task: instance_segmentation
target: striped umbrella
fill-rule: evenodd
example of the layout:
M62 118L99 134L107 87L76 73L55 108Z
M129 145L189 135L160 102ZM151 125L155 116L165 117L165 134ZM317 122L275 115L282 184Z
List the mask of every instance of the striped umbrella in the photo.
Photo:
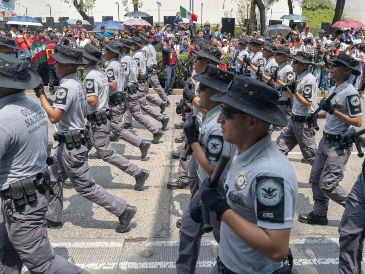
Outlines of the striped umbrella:
M3 16L7 17L14 16L16 15L15 11L6 3L0 3L0 12Z
M150 27L151 25L151 24L144 20L139 18L131 18L129 19L128 19L123 22L123 26L126 27L135 26Z

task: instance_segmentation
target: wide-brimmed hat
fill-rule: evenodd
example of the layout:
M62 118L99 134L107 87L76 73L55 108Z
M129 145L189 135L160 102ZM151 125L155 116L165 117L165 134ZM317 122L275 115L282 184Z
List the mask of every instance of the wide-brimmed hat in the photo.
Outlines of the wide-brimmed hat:
M300 51L295 55L290 56L290 58L295 60L301 63L305 64L309 64L314 65L314 56L311 54L306 52Z
M15 40L11 38L10 38L0 35L0 46L5 46L9 48L16 49L17 49L17 45Z
M263 50L269 51L273 52L273 51L275 47L270 41L265 41L263 46Z
M145 33L142 32L138 34L138 37L144 41L148 43L150 42L149 36Z
M239 44L247 45L248 43L248 41L246 39L242 38L241 37L238 41L238 45Z
M13 56L12 55L0 53L0 87L4 88L8 88L16 90L28 89L32 89L40 85L42 81L39 75L34 71L30 68L28 63L20 60Z
M105 48L108 50L117 54L120 54L122 50L121 44L114 40L110 41L109 43L105 44Z
M222 55L222 54L221 50L216 47L212 45L200 43L195 47L197 48L192 51L192 52L201 57L204 58L214 61L216 63L222 63L220 59Z
M358 77L361 73L358 67L359 63L359 61L358 61L352 57L344 53L340 53L337 57L334 57L330 59L329 60L330 63L340 63L347 67L351 69L353 74Z
M234 73L224 70L218 68L217 66L213 65L208 65L206 72L202 74L194 74L193 79L199 82L204 85L216 90L223 92L227 90L230 83L233 79L235 75Z
M53 54L52 57L56 62L63 64L85 65L89 63L88 62L83 56L83 50L69 47L62 45L60 45L56 47L56 53Z
M245 76L239 76L234 78L226 92L215 95L211 97L212 101L225 104L242 112L253 116L270 124L283 127L287 125L287 120L281 111L278 106L279 96L278 92L274 89L261 81Z
M133 44L129 39L121 38L119 42L120 42L121 46L124 48L132 49L133 48Z
M256 38L252 40L248 43L255 45L261 46L263 45L265 40L262 38Z
M275 47L273 50L273 53L276 54L282 54L288 56L290 55L290 49L286 47L282 46L277 46L279 47Z
M134 36L135 37L130 38L130 41L134 43L132 44L138 45L136 46L141 47L143 42L141 41L143 40L138 37Z
M83 55L86 59L92 60L98 62L103 62L104 60L101 50L95 46L90 44L86 44L84 48Z

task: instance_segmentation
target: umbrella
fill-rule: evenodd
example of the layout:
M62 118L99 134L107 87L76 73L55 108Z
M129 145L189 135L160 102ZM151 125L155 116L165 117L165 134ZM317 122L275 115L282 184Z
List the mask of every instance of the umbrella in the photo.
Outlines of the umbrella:
M76 22L79 20L81 20L83 25L91 25L87 20L75 19L70 19L66 20L66 23L70 25L76 25Z
M129 19L128 19L123 22L123 26L127 27L134 26L150 27L152 25L146 21L142 19L136 18L131 18Z
M29 16L14 16L6 23L9 25L16 25L33 26L43 26L41 23L34 18Z
M332 28L338 28L336 29L345 28L360 28L364 27L364 24L359 21L353 20L341 20L343 21L338 21L331 25Z
M0 3L0 13L4 15L2 16L15 16L16 14L12 8L6 3Z
M290 15L283 15L280 19L286 20L301 21L308 21L308 20L305 16L293 14L288 14Z
M138 11L135 11L129 12L124 15L126 17L149 17L150 15L148 13L140 11L136 10Z
M106 31L111 32L118 30L120 30L124 29L122 24L119 22L111 20L107 20L102 22L97 25L96 26L93 30L93 32L100 32L101 30L101 26L105 26Z
M275 24L277 25L272 25L266 28L265 33L269 35L270 36L274 36L278 34L279 33L283 35L284 35L288 34L291 30L292 29L288 26L281 24Z

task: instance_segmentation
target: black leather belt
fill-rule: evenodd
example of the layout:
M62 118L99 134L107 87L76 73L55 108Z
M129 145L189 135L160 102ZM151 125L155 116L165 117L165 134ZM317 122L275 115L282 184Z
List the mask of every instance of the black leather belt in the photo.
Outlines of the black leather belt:
M87 141L86 138L86 132L83 130L73 130L64 134L54 134L54 140L60 143L65 143L67 148L67 149L71 150L72 149L81 147L81 144L85 145Z
M218 256L217 261L218 273L221 274L238 274L228 269L222 262Z
M94 112L95 113L89 114L87 116L87 120L91 122L91 123L95 123L99 125L102 124L106 124L108 119L109 121L110 119L110 113L108 109L104 110L102 110Z
M340 142L341 138L341 135L336 135L330 134L323 132L323 137L326 141L331 142Z
M301 116L292 114L291 118L293 121L302 123L306 122L307 118L306 116Z

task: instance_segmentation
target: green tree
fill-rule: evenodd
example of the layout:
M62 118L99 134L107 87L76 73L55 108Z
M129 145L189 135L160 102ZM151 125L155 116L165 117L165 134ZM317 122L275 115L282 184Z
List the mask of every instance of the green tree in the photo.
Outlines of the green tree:
M343 13L346 1L347 0L337 0L336 3L335 12L333 20L333 23L337 21L341 20Z
M126 0L122 0L122 4L124 7L126 12L130 11L128 6L129 2L131 2L133 6L133 10L136 11L143 6L143 2L140 0L130 0L132 1Z
M96 0L64 0L64 2L68 4L73 5L84 20L90 21L90 18L87 13L92 9L95 5Z

